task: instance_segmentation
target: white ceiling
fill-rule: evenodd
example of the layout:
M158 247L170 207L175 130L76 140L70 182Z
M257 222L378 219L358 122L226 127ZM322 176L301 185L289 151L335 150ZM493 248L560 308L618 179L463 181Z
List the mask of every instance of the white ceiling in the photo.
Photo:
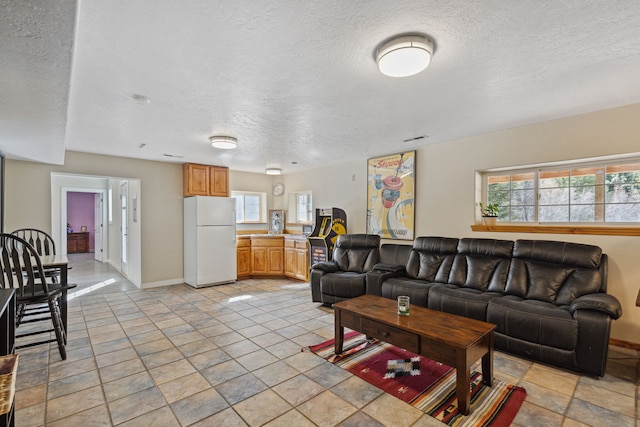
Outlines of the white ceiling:
M175 162L195 162L229 166L235 170L263 172L266 167L280 167L289 172L378 155L535 122L640 102L640 4L637 0L601 1L573 0L500 1L350 0L303 1L299 0L170 1L166 0L56 0L0 0L0 149L12 158L63 164L65 148L69 150ZM377 70L373 55L376 47L388 37L408 32L426 33L435 41L436 49L430 68L418 75L401 79L382 76ZM213 150L207 140L212 134L228 134L239 138L239 147L232 151ZM144 105L132 99L133 94L147 95L152 102ZM402 142L421 135L429 136L419 142Z

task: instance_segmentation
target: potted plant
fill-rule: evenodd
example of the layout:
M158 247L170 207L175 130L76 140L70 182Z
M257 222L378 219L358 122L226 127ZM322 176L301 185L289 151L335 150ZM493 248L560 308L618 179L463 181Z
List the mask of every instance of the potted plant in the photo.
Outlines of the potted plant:
M479 205L482 216L484 226L485 225L495 225L498 217L499 207L497 203L490 203L485 206L480 201Z

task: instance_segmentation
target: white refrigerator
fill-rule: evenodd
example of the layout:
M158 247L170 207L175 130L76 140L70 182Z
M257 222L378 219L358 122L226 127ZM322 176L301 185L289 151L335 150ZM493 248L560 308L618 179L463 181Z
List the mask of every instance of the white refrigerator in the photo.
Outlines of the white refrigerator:
M234 282L237 278L236 253L235 201L231 198L200 196L184 197L184 279L187 284L197 288L201 287Z

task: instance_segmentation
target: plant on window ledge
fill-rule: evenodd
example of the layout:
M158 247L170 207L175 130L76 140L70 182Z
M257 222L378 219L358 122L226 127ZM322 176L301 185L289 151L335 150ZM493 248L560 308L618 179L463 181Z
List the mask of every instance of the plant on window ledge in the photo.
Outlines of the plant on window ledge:
M498 203L490 203L485 206L480 201L479 205L481 214L483 218L483 223L486 225L496 225L499 209Z

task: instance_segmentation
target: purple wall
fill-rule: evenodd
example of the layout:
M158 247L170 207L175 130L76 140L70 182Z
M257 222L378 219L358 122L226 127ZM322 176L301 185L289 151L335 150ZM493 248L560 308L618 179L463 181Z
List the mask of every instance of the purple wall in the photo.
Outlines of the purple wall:
M74 232L81 232L81 226L86 226L89 233L89 248L90 252L94 252L95 222L94 209L95 211L94 198L95 193L73 192L67 192L67 223L69 223Z

